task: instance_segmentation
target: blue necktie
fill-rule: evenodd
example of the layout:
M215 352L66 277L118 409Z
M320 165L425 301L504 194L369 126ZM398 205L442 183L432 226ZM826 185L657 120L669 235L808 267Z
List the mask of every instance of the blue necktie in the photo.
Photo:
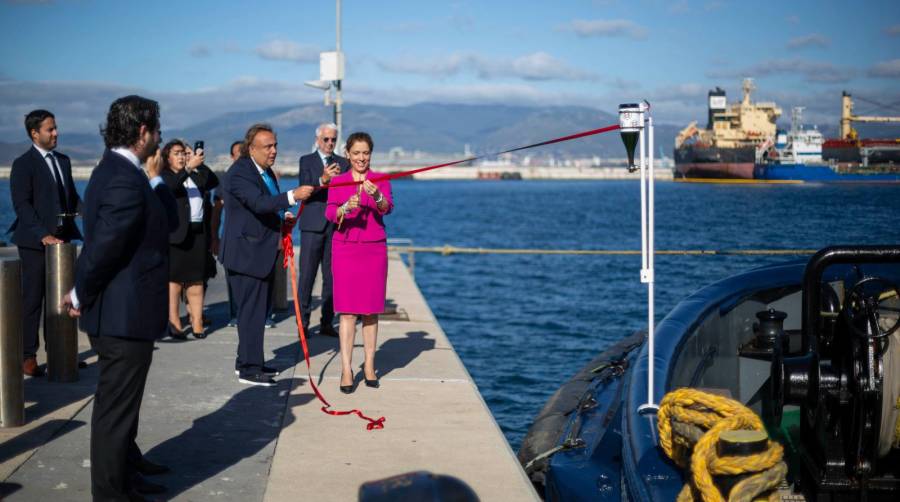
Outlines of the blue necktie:
M268 173L268 171L262 171L261 175L271 195L277 196L279 193L274 180ZM284 212L282 209L279 213L279 216L283 221L284 217Z

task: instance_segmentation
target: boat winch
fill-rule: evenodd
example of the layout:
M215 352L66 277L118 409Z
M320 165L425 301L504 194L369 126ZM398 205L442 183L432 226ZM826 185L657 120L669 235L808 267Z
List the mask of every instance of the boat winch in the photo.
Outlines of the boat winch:
M773 328L772 361L770 385L771 405L766 422L775 427L781 426L785 410L799 406L800 441L797 445L796 475L809 500L895 500L900 489L900 463L890 460L896 454L900 389L900 288L890 280L865 273L870 263L875 270L880 263L900 263L900 247L834 247L819 251L806 266L802 287L803 315L800 351L788 354L784 330ZM835 265L851 265L848 279L831 284L821 282L825 269Z

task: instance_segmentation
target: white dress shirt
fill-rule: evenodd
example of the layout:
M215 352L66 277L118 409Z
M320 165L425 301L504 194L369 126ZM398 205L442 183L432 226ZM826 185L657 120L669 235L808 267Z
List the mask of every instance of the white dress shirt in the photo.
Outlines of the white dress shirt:
M59 177L64 187L66 187L65 178L61 176L62 174L60 166L60 170L58 173L52 162L48 157L48 155L55 155L54 151L49 151L42 148L36 144L33 144L34 148L40 153L46 164L55 182ZM55 159L58 166L59 164L59 159Z

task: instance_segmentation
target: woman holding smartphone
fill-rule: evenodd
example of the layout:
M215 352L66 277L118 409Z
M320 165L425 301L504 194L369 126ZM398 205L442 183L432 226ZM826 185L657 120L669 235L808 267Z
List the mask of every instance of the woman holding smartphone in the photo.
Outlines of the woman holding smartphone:
M205 157L201 148L188 157L189 146L184 142L177 139L167 142L162 151L162 177L176 199L178 210L178 227L170 233L169 322L170 335L174 338L185 339L179 311L181 295L185 291L193 334L198 340L206 337L202 320L203 298L203 282L206 276L209 230L204 213L206 209L203 202L210 190L218 186L219 180L209 169L200 169Z

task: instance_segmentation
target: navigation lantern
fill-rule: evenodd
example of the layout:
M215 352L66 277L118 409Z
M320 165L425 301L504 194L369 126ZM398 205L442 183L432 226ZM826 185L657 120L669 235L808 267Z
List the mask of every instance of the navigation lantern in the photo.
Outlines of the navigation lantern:
M621 138L626 148L628 163L627 167L630 172L634 172L637 168L634 162L635 149L639 139L639 135L644 123L643 109L640 104L633 103L629 104L619 104L619 121Z

